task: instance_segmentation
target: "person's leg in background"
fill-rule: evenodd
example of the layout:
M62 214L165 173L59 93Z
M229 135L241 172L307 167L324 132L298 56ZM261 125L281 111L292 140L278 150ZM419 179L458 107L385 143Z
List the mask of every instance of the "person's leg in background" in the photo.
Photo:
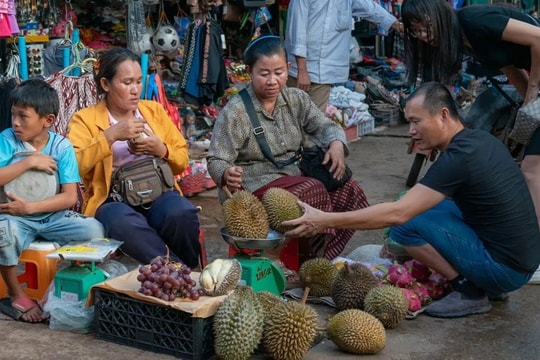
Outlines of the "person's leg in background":
M319 84L311 83L309 91L309 95L312 100L321 111L326 114L326 108L328 103L330 92L332 85L328 84ZM289 76L287 82L287 86L292 87L296 87L296 78Z
M527 183L534 205L539 224L540 224L540 129L538 129L533 136L526 150L525 155L521 163L521 169ZM540 266L533 275L531 279L528 283L531 284L540 284Z

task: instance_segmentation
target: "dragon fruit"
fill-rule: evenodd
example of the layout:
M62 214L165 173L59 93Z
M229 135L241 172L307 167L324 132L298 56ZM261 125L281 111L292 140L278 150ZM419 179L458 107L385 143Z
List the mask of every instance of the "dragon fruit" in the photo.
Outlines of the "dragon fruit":
M404 265L415 279L420 282L428 279L432 272L429 267L428 267L421 262L415 259L412 259L405 262Z
M385 278L389 283L398 287L402 288L406 288L412 284L415 280L411 274L405 266L400 264L395 264L390 267Z
M431 298L429 290L425 285L419 282L415 282L408 288L411 290L417 295L423 305L425 305L431 301Z
M428 289L430 297L435 300L441 298L449 289L449 284L446 278L443 275L433 272L427 280L423 281L422 284Z
M409 307L408 308L409 311L414 312L420 310L422 307L422 302L416 293L412 290L403 288L404 289L402 289L408 300Z

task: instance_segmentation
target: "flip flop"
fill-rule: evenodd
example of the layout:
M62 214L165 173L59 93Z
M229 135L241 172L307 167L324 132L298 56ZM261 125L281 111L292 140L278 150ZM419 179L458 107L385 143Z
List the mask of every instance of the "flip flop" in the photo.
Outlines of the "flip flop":
M28 297L24 296L19 298L14 302L8 297L0 299L0 311L5 314L16 320L27 322L22 316L31 310L37 307L41 309L39 304ZM42 322L48 320L44 318Z

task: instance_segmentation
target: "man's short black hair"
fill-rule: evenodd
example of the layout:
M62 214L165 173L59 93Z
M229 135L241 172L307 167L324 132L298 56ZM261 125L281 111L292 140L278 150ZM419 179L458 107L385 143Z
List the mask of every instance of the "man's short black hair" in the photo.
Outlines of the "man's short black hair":
M409 97L406 101L409 101L420 96L424 96L423 105L429 111L430 115L434 115L443 108L446 107L449 111L451 117L459 119L459 114L457 104L454 97L448 88L440 82L426 82L417 88Z
M59 99L56 90L49 84L46 81L38 79L31 79L22 82L13 89L10 94L10 102L11 106L15 105L33 108L40 116L46 116L52 113L57 118L59 111Z

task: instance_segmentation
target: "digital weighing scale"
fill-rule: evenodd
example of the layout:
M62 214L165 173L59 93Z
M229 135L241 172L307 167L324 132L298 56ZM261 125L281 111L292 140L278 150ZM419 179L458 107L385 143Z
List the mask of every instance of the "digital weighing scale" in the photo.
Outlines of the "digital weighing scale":
M263 256L263 251L267 249L274 249L281 245L285 240L282 234L272 230L268 234L267 239L260 239L244 238L230 235L225 228L221 228L220 233L226 242L239 252L232 257L240 262L242 269L241 279L245 281L248 286L252 287L255 292L262 291L267 291L280 296L285 289L286 281L285 276L279 266L269 259Z

